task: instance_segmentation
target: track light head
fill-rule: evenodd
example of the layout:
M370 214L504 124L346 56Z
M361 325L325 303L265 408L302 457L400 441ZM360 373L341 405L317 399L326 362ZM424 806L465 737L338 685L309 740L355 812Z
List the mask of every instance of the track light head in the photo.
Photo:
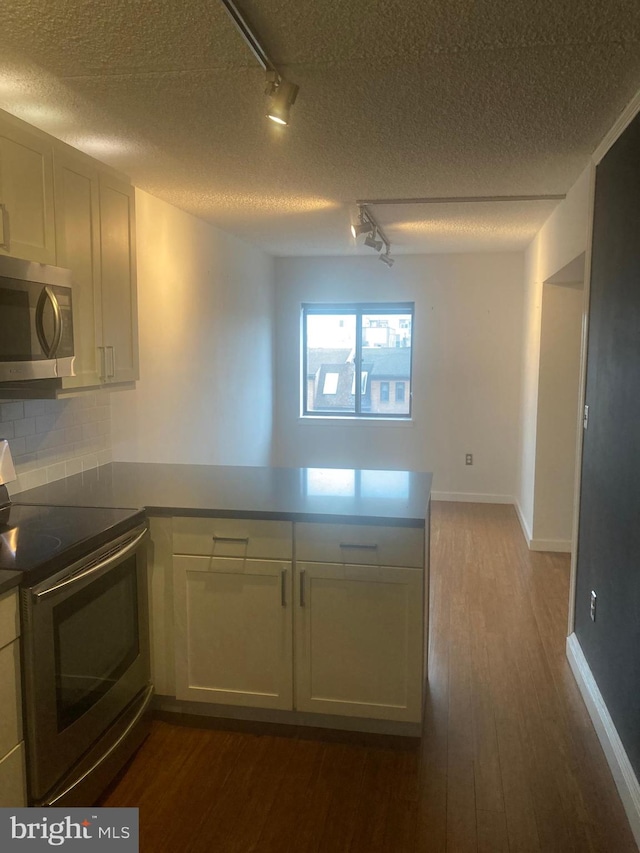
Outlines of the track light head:
M358 214L358 221L351 224L351 233L353 238L355 239L362 234L369 234L375 230L375 225L370 218L365 215L362 209L359 209Z
M381 254L378 259L384 263L389 267L392 267L395 262L395 259L391 257L388 249L385 254Z
M364 244L369 247L374 249L379 252L383 246L383 241L377 239L377 235L375 231L366 237Z
M363 234L371 232L375 229L372 223L365 221L359 223L351 225L351 232L354 239Z
M268 71L266 93L269 99L266 113L267 117L276 123L282 125L288 125L290 109L295 102L299 88L298 86L289 82L273 71Z

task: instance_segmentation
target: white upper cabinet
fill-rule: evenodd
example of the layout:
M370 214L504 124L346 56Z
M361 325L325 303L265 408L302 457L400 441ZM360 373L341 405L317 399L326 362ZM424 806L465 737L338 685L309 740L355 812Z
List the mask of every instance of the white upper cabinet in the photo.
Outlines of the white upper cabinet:
M56 264L71 270L73 285L75 376L63 379L63 390L70 391L107 384L132 382L139 378L135 238L135 191L127 179L121 177L107 166L0 111L0 253L43 263Z
M136 288L134 188L125 181L102 173L89 158L66 151L55 151L55 186L58 264L71 269L73 278L75 377L64 380L64 388L85 387L107 383L130 382L138 378L137 296Z
M101 381L102 313L101 292L99 178L97 169L84 159L68 152L55 152L55 187L56 229L58 264L71 270L73 278L74 343L76 376L65 378L62 385L67 388L99 385Z
M38 262L56 264L54 212L53 149L52 140L42 135L30 132L4 115L0 113L0 253Z
M135 210L134 187L124 181L101 174L99 184L101 261L102 322L101 374L105 382L130 382L139 378L139 367L137 321L137 298L135 252Z

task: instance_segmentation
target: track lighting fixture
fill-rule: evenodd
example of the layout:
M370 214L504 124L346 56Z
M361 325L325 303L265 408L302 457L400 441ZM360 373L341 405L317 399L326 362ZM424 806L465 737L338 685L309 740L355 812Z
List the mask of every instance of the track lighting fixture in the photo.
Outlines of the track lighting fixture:
M275 71L267 71L267 84L265 92L269 98L266 115L274 122L281 125L287 125L289 121L289 114L291 106L295 103L299 87L287 81L283 78Z
M367 246L374 249L379 252L383 246L383 241L377 239L377 232L375 231L368 235L363 243Z
M389 240L372 213L364 203L358 202L358 221L351 224L351 232L354 240L361 234L366 234L365 245L379 252L385 247L386 251L384 255L378 256L387 266L391 267L395 261L390 255L391 245Z
M287 125L289 121L289 112L296 99L299 87L283 78L266 52L258 37L240 11L232 0L220 0L244 40L266 73L267 77L267 84L265 92L269 99L266 114L268 118L280 125Z

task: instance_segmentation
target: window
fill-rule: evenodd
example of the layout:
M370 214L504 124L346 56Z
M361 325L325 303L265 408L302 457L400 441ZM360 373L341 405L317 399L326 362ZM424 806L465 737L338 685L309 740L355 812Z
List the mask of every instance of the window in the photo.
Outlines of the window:
M339 377L339 373L327 372L325 374L323 386L323 395L335 395L337 391Z
M371 304L306 304L302 306L302 411L303 415L362 417L409 418L411 413L411 362L414 303L375 303Z

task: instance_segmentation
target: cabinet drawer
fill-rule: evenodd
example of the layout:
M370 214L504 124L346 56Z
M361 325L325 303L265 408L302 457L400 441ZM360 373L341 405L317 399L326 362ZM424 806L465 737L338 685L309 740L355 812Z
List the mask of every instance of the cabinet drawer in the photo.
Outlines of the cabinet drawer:
M25 776L25 759L24 744L22 741L0 760L0 808L12 808L23 807L27 806Z
M287 522L224 518L188 518L178 517L173 520L173 552L179 554L224 557L237 557L292 560L292 524Z
M0 756L11 750L16 744L22 740L22 715L21 698L19 641L15 640L0 650Z
M0 649L18 637L20 633L18 607L18 593L14 590L0 596Z
M296 560L323 562L409 567L422 568L424 563L424 532L421 528L368 525L340 525L317 523L297 523L295 527L296 547Z

